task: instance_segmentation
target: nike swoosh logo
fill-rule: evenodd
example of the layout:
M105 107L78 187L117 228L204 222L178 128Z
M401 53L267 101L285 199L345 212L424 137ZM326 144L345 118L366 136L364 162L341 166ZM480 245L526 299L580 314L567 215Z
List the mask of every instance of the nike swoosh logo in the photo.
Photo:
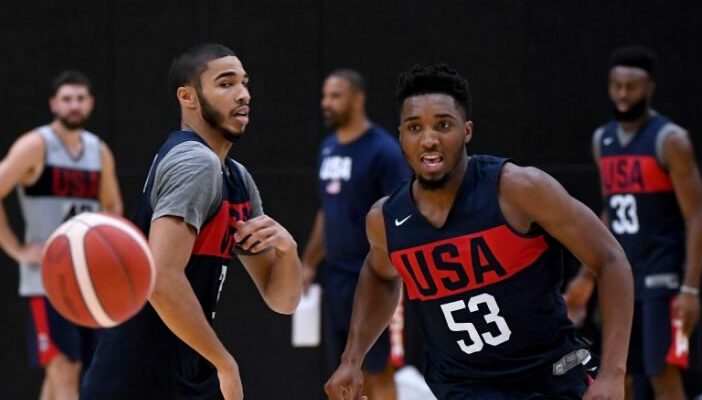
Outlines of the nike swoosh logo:
M611 144L612 143L614 139L610 137L603 139L603 144L606 146Z
M399 220L396 218L394 222L395 222L395 226L399 226L406 222L412 215L411 214L401 220Z

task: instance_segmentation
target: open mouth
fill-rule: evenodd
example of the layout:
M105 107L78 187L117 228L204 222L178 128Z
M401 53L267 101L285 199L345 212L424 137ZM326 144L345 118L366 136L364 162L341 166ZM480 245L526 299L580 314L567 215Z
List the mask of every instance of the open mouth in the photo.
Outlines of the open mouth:
M249 106L243 106L238 108L233 112L232 116L241 116L248 117L250 111Z
M428 154L423 154L420 158L423 166L429 170L437 170L443 166L444 159L442 155L435 153L426 153Z

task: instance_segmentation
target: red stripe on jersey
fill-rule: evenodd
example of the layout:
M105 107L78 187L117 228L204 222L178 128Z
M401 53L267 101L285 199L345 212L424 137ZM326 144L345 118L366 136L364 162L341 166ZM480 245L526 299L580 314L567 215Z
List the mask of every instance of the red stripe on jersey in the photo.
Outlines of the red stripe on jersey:
M223 258L230 258L233 253L235 243L233 235L236 231L236 222L240 220L246 221L250 214L250 202L238 203L231 203L227 201L223 201L218 211L214 217L202 227L196 239L192 254L197 255L213 256Z
M29 303L33 319L35 329L37 352L39 360L39 364L43 367L46 367L60 352L51 339L48 316L46 309L46 299L38 296L29 298Z
M666 171L663 170L655 157L642 155L626 155L624 156L606 156L601 158L600 165L600 173L602 184L602 192L606 195L622 193L652 193L670 191L673 189L672 182Z
M392 252L390 257L393 264L403 278L410 299L432 300L483 287L508 279L515 274L533 264L549 248L543 235L532 237L524 237L514 233L506 224L480 232L452 238Z
M97 199L99 191L99 181L100 173L97 171L88 171L59 167L52 167L51 172L51 191L52 195L62 197L71 197Z

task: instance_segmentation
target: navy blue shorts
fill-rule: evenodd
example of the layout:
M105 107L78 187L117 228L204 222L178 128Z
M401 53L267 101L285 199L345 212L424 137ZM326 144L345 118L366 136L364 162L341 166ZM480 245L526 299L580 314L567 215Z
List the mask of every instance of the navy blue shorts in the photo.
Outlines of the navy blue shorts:
M28 349L30 365L36 367L46 367L58 354L62 354L72 361L81 361L86 367L89 363L97 342L98 331L76 325L62 317L54 308L46 297L40 296L28 297L28 304L30 317L28 321Z
M585 367L580 365L574 367L562 376L553 376L550 365L541 371L519 380L503 381L491 383L469 382L462 382L450 384L429 384L430 388L439 400L510 400L563 399L581 399L588 388L589 380Z
M671 356L676 353L671 326L671 298L667 297L655 298L635 301L634 313L628 359L628 372L632 374L640 374L653 375L659 373L669 361ZM687 354L683 358L686 362Z
M323 326L323 338L329 372L333 371L339 364L348 336L354 295L359 276L359 273L342 270L326 265L322 281L323 289L323 313L324 317ZM369 351L365 358L363 366L364 371L371 374L380 373L386 369L390 354L390 337L387 328Z

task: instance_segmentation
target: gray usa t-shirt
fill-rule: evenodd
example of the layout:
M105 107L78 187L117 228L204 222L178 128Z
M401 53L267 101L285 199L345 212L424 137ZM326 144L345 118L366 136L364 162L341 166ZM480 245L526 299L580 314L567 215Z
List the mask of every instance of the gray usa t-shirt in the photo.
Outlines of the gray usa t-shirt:
M221 204L222 198L222 174L227 173L222 167L219 159L215 153L205 145L196 141L187 141L174 146L164 157L158 165L154 175L154 183L150 198L150 204L153 211L152 220L165 216L173 216L181 218L188 224L194 227L198 232L204 223L217 212ZM249 194L252 218L263 214L262 204L259 192L253 179L244 166L234 161L237 169L244 180L244 184Z

